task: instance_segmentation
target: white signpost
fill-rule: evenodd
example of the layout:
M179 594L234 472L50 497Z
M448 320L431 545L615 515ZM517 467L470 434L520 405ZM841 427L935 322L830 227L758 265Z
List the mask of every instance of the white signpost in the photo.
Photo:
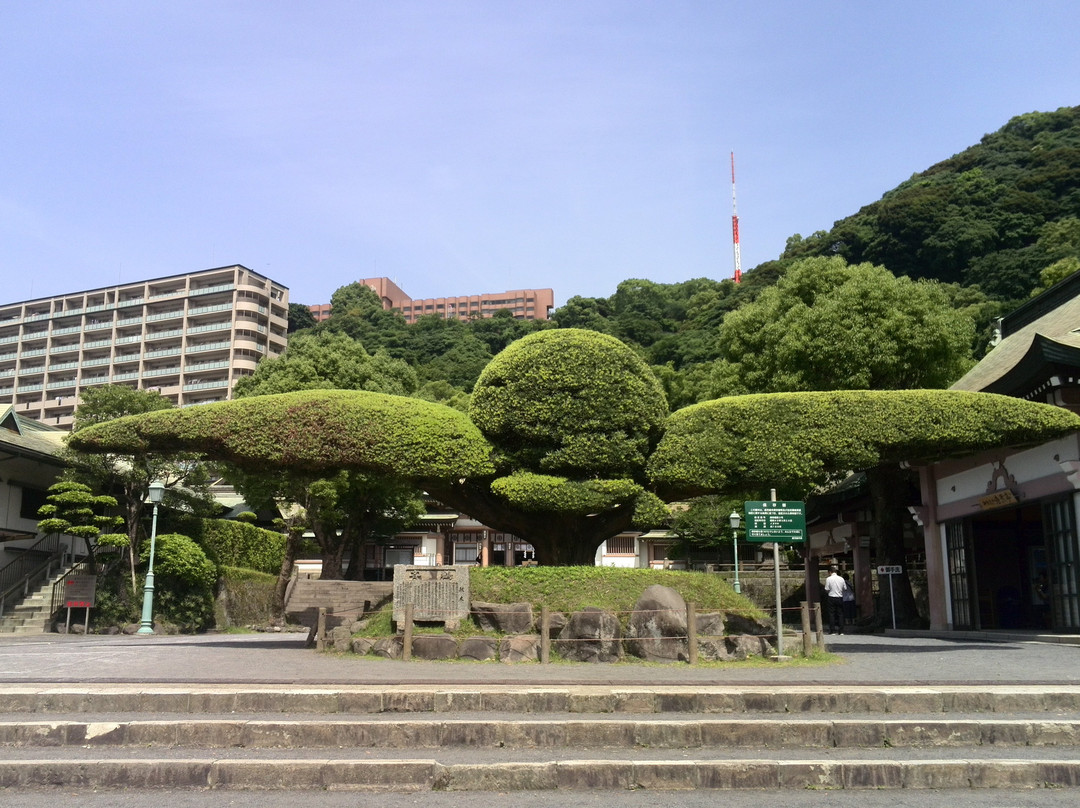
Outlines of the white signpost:
M878 565L877 570L878 576L888 576L889 580L890 598L890 603L892 618L892 629L896 630L896 622L893 581L893 576L902 574L903 570L902 565Z

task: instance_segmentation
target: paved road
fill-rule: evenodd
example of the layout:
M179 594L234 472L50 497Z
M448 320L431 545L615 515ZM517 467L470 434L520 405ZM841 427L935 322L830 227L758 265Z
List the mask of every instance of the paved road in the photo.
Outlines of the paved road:
M813 685L1080 684L1080 647L1036 642L994 642L856 635L830 637L829 648L840 660L835 664L800 664L711 667L635 664L520 664L441 662L400 662L317 652L305 647L306 634L251 634L183 636L105 636L49 635L0 639L0 683L115 682L298 684L447 684L582 685L802 684Z

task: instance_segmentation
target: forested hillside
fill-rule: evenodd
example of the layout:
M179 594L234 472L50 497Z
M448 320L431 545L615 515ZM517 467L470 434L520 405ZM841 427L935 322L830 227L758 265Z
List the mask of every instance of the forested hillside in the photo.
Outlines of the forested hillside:
M867 261L883 265L895 274L977 286L993 300L1016 301L1027 297L1040 281L1040 272L1055 261L1080 254L1080 111L1080 107L1065 107L1052 112L1018 115L996 132L984 136L980 143L919 173L857 213L837 222L829 232L816 233L808 238L791 237L782 258L787 260L812 255L840 255L852 263Z
M660 377L672 409L719 395L775 389L823 389L843 384L869 387L944 386L987 349L992 322L1032 294L1080 268L1080 106L1020 115L972 147L916 175L826 232L791 237L780 257L745 272L741 283L700 278L667 285L636 278L621 282L610 297L571 297L549 323L516 320L507 312L469 322L427 317L409 326L398 313L383 311L376 294L356 283L340 288L332 300L334 316L314 329L352 336L368 352L402 360L417 371L415 395L463 407L482 368L511 341L543 328L583 328L611 334L636 349ZM869 359L850 369L838 363L860 352L837 349L845 344L865 349L874 339L872 354L888 373L868 373ZM834 355L812 383L786 372L793 364ZM920 367L920 359L937 351L937 376ZM746 361L764 351L776 352L752 370ZM888 273L916 285L893 287ZM888 320L897 324L889 336L880 325ZM850 337L856 330L863 334L857 346Z

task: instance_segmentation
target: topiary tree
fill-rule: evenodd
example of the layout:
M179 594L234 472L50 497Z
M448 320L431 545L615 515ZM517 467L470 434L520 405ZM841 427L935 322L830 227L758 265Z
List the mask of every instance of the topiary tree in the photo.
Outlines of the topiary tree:
M60 481L49 487L45 505L37 511L39 532L47 534L60 534L83 538L92 557L96 544L103 534L112 537L117 535L106 532L124 525L123 517L108 514L103 512L117 507L117 501L114 497L94 494L88 485L72 481Z
M943 391L853 391L771 394L726 398L689 407L665 418L663 395L647 367L622 342L591 332L544 331L511 345L481 377L469 416L434 402L356 391L310 391L246 399L126 418L81 431L71 438L85 452L139 447L197 451L250 468L282 467L318 475L333 469L356 469L408 478L446 503L486 523L529 540L544 564L588 564L601 541L635 525L654 524L668 515L661 500L774 486L794 496L851 470L889 461L927 459L1003 446L1033 444L1080 429L1080 416L1048 405L984 394Z

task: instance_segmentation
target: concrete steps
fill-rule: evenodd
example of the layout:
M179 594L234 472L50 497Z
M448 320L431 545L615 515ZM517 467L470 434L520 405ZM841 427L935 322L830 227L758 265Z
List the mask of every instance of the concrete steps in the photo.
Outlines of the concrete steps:
M7 611L0 621L0 634L28 635L49 632L52 589L58 577L44 582L17 605Z
M443 790L806 788L971 788L1074 787L1080 784L1080 687L659 687L357 686L103 685L86 686L0 685L0 788L40 785L104 788L177 788Z

